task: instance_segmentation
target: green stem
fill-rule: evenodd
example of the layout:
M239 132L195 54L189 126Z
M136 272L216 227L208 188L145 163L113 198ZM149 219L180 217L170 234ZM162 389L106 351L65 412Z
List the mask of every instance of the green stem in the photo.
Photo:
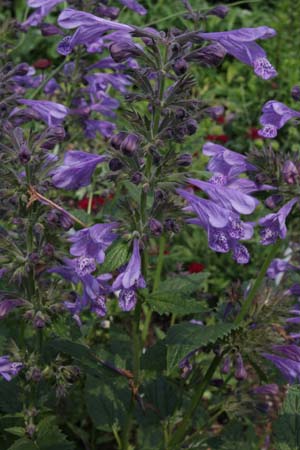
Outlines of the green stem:
M52 71L48 77L44 79L42 83L37 87L29 97L30 99L34 99L45 86L51 78L53 78L61 69L65 64L66 62L66 58L59 66Z
M253 301L262 283L265 276L266 272L278 249L281 244L281 242L279 239L276 244L271 247L268 255L264 262L256 279L251 289L250 290L246 299L243 303L240 311L235 320L235 324L240 324L248 313L251 307Z
M170 441L169 446L167 450L174 450L178 444L185 438L187 431L191 424L191 420L198 406L209 383L221 360L223 355L216 355L212 361L203 379L195 393L192 401L189 407L186 412L184 417L182 421L173 435Z

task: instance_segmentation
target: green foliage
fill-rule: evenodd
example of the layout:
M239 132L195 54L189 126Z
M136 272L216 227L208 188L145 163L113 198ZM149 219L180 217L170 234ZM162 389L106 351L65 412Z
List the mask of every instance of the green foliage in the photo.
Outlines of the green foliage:
M101 273L107 273L112 272L127 262L130 256L128 244L123 241L119 240L114 243L107 251L105 260L101 267Z
M296 450L300 448L300 385L295 386L290 386L278 418L273 425L273 436L272 436L276 450Z

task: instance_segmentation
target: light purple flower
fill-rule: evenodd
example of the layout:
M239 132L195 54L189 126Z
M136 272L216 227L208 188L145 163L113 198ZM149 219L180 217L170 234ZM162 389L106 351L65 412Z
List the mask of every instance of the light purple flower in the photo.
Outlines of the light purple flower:
M113 283L112 288L113 291L120 291L119 296L119 304L120 308L124 311L129 311L133 309L135 305L137 300L136 295L136 288L145 288L146 284L141 271L141 258L139 248L139 240L135 238L133 245L133 252L131 257L128 263L125 267L117 277Z
M294 344L288 345L278 345L273 347L273 350L281 356L273 354L265 353L262 354L265 358L269 360L281 371L282 375L286 378L289 383L298 382L300 381L300 351L299 347Z
M53 184L58 188L67 189L77 189L80 187L86 186L90 184L92 175L97 165L105 161L107 156L103 155L96 155L80 151L73 150L66 152L64 159L64 163L59 167L51 172Z
M26 30L28 27L32 26L36 26L40 24L45 16L46 16L54 9L56 5L63 2L65 0L27 0L27 5L32 8L36 8L36 10L28 17L26 21L21 24L22 28L22 29Z
M30 107L33 111L37 113L41 120L48 124L49 128L50 127L60 126L69 111L65 106L51 101L46 101L32 100L22 99L18 102Z
M272 65L271 65L266 56L266 52L255 41L258 39L267 39L276 35L276 31L274 29L264 26L254 28L245 28L224 32L200 33L196 34L201 38L207 40L216 41L224 47L228 53L249 66L253 67L255 74L266 80L274 77L278 74Z
M85 12L79 11L69 8L67 8L61 12L58 18L58 23L62 28L69 29L77 28L83 26L87 27L95 25L102 26L103 32L108 31L119 30L129 32L134 31L134 27L114 21L111 21L106 19L100 18L92 14Z
M300 268L294 266L284 259L276 258L271 263L267 271L267 274L269 278L274 279L276 278L278 274L283 273L289 270L296 270L300 269Z
M0 375L7 381L11 381L12 377L18 374L18 372L22 369L23 365L21 362L12 362L10 361L9 356L1 356L0 359Z
M73 244L70 249L70 254L77 257L81 256L85 256L93 258L99 263L103 263L105 256L105 251L112 243L116 239L118 235L112 232L112 230L118 228L118 222L111 223L97 224L74 233L69 239Z
M222 146L211 142L207 142L203 147L203 154L211 157L207 167L210 172L216 172L223 175L227 177L235 176L247 171L256 171L257 169L253 164L248 163L245 156L226 148Z
M286 237L287 231L286 223L285 222L287 217L290 213L294 205L299 201L297 197L287 203L276 213L269 214L263 218L259 219L259 225L263 228L260 232L262 245L268 245L272 244L277 241L278 238L284 239Z
M235 378L240 381L246 379L247 377L247 372L244 366L243 360L241 354L239 353L237 353L235 361Z
M288 107L282 103L275 100L270 100L264 105L262 110L263 114L260 118L260 122L263 126L263 129L258 132L261 137L268 138L273 138L277 136L277 131L284 126L286 122L293 118L300 118L300 112L294 110Z
M84 122L85 132L85 136L90 139L92 139L96 138L96 133L98 132L104 137L108 139L112 136L116 126L114 123L102 120L99 120L89 119Z
M243 214L251 214L255 209L259 202L258 200L254 198L249 195L227 187L214 184L195 179L189 178L188 182L204 191L214 202L227 209L232 210L238 213Z
M274 384L268 384L262 385L252 388L250 392L255 395L278 395L279 393L279 387L277 384L273 383Z

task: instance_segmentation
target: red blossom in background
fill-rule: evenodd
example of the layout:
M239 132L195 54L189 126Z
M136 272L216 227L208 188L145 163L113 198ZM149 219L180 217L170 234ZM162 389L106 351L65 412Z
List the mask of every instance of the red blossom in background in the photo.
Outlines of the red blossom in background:
M189 273L198 273L202 272L205 268L206 267L202 264L197 262L191 262L188 266L187 268Z
M111 194L107 197L99 196L94 196L92 200L92 211L95 211L102 206L108 201L112 199L113 198L113 194ZM84 198L78 201L77 206L80 209L86 210L88 209L89 199L88 197L84 197Z
M229 137L223 134L219 135L208 135L206 136L206 140L210 140L209 141L222 143L224 144L228 142L229 138Z
M261 138L258 133L258 128L252 127L248 130L247 134L248 138L250 138L252 140L261 139Z
M52 65L52 61L51 60L44 58L40 58L42 59L39 59L33 63L33 67L37 69L45 69L51 66Z

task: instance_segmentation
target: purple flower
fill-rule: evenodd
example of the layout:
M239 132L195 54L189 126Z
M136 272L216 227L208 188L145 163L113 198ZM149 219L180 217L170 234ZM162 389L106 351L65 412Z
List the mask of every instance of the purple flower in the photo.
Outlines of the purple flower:
M195 179L189 178L188 181L191 184L199 188L209 195L212 200L224 208L234 211L241 214L251 214L255 209L259 201L249 195L227 187L221 186L207 182L202 181Z
M237 353L235 363L235 378L240 381L245 379L247 378L247 374L246 370L244 366L242 357L240 353Z
M284 181L289 184L296 184L299 177L299 173L297 168L295 164L290 160L286 160L282 169L282 173Z
M264 105L262 110L263 114L260 118L260 122L263 126L263 129L258 132L261 137L268 138L273 138L277 136L277 130L283 127L287 121L291 119L296 117L300 118L300 112L294 110L279 102L274 100L270 100Z
M299 268L294 266L287 261L283 259L275 258L271 263L267 271L267 274L269 278L274 279L276 278L278 274L283 273L289 270L298 270Z
M30 100L22 99L18 102L28 106L36 113L37 113L41 120L48 124L49 127L53 127L61 125L65 117L69 111L65 106L54 102L48 101Z
M104 137L108 139L112 136L116 126L114 123L102 120L99 120L89 119L84 122L85 132L85 136L88 138L92 139L96 138L96 133L98 132Z
M139 3L135 0L118 0L122 5L128 8L141 15L145 15L147 12L147 10Z
M285 239L287 232L287 228L285 222L287 217L290 213L294 205L298 202L298 198L296 197L283 206L280 210L276 213L269 214L263 218L259 219L259 225L264 228L260 231L261 237L261 241L262 245L268 245L272 244L277 241L278 238Z
M1 356L0 359L0 374L6 381L10 381L11 380L13 376L17 375L23 366L23 364L19 362L11 362L9 358L9 356Z
M208 170L211 172L216 172L225 176L235 176L247 171L256 171L257 169L253 164L248 163L245 156L226 148L222 146L211 142L207 142L203 147L203 154L211 157L211 158L208 164Z
M131 257L127 265L117 277L112 286L113 291L120 291L119 296L119 304L120 308L124 311L129 311L133 309L135 305L137 300L136 295L136 288L145 288L146 284L141 271L141 260L139 248L139 240L135 238L133 245L133 252Z
M36 10L28 17L26 21L21 24L22 28L22 29L26 30L28 27L33 26L39 25L42 21L45 16L47 16L56 5L63 2L65 0L27 0L27 5L32 8L36 8Z
M118 222L113 223L97 224L74 233L68 240L73 243L70 249L70 253L74 256L85 256L93 258L99 263L103 263L105 256L105 251L112 243L117 237L117 234L113 233L112 234L112 230L118 227Z
M275 384L267 384L259 386L252 388L250 392L255 395L278 395L279 393L279 387L278 385L274 383Z
M288 345L278 345L273 347L274 351L280 354L280 356L272 354L266 353L262 354L265 358L269 360L281 371L282 375L286 378L289 383L296 382L300 382L300 348L294 344Z
M0 320L7 316L13 309L24 304L24 301L20 299L5 299L0 302Z
M77 28L82 26L89 27L94 25L98 26L102 26L102 32L109 31L117 30L129 32L134 31L134 28L128 25L124 24L118 22L100 18L92 14L85 12L79 11L69 8L67 8L61 12L58 18L58 23L62 28L69 29Z
M94 312L97 316L102 317L104 317L105 316L107 312L106 302L106 298L104 295L100 295L93 299L92 298L91 305L91 312Z
M67 189L77 189L80 187L86 186L90 184L92 175L97 165L106 160L106 155L96 155L80 151L73 150L66 152L64 159L64 163L59 167L51 172L53 184L58 188Z
M244 28L225 32L207 33L198 33L197 35L201 38L207 40L216 41L224 47L228 53L249 66L253 67L255 74L266 80L276 76L277 72L267 59L265 51L255 41L258 39L267 39L276 35L276 31L274 29L264 26L254 28Z

